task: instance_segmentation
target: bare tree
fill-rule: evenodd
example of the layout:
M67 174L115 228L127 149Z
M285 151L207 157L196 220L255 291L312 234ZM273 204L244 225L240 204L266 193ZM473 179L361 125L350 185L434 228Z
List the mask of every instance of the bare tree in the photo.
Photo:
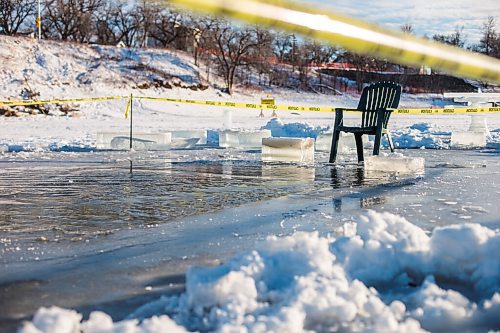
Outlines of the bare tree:
M156 14L159 11L157 7L150 4L148 0L143 0L141 4L137 8L137 13L135 16L137 19L138 28L139 32L138 36L139 40L137 42L137 46L142 47L148 47L148 37L152 28Z
M487 55L491 55L494 53L495 45L500 37L496 31L496 23L494 17L491 16L487 18L486 23L483 23L483 27L482 36L476 48L476 50L483 53Z
M461 28L457 27L456 26L455 32L449 35L440 34L436 34L432 36L432 39L439 42L463 48L465 44L465 38L463 34L463 25Z
M128 47L133 47L139 33L141 19L139 14L137 12L137 7L127 5L123 3L120 3L112 10L111 15L111 30L114 34L116 43L122 42Z
M258 46L255 29L245 28L235 28L223 21L218 21L213 30L213 34L214 44L217 48L216 57L217 62L221 69L225 81L227 93L232 94L235 75L237 69L242 66L248 65L248 60L247 56Z
M317 66L332 61L337 51L336 48L329 45L322 44L313 40L307 39L303 44L297 47L296 58L296 64L299 71L299 79L303 88L306 89L309 85L309 78L308 74L312 65ZM318 72L318 77L321 83L322 78L320 72Z
M283 32L277 32L273 40L273 49L276 56L277 56L280 63L290 62L291 58L293 43L293 36L289 34L281 33Z
M273 34L267 30L260 29L256 26L255 29L256 47L252 50L251 54L251 58L252 66L257 69L258 73L259 80L258 84L261 85L263 81L263 77L264 75L268 76L271 68L271 60L274 56L272 48Z
M64 40L73 40L81 42L89 41L92 35L91 27L93 26L92 22L96 14L103 3L103 0L50 0L46 3L44 25L46 26L45 33L46 35Z
M111 45L116 45L117 41L117 37L114 30L113 21L113 7L109 3L104 6L101 9L98 13L97 18L94 23L94 32L96 36L96 41L98 44Z
M161 46L165 47L170 45L176 42L180 39L186 37L182 34L186 31L182 29L184 22L183 23L184 18L180 13L169 9L157 11L152 23L152 27L150 31L152 38L159 42Z
M22 26L26 19L34 14L36 10L36 1L32 0L0 0L0 32L3 34L12 35L17 33Z

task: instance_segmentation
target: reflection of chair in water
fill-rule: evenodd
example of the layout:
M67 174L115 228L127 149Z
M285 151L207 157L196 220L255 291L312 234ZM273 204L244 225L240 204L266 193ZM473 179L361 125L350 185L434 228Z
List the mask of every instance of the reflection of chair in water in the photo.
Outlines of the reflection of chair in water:
M337 188L357 186L363 186L365 179L365 174L363 168L359 167L353 168L349 168L338 170L337 166L333 166L330 171L331 179L331 184L333 188Z
M371 85L364 88L357 109L336 108L334 131L329 162L334 164L337 155L340 132L346 132L353 133L355 137L358 157L358 162L364 161L363 152L362 134L375 135L373 155L378 155L379 153L381 139L384 134L388 136L389 146L393 153L394 149L390 133L387 129L387 124L392 111L391 109L397 108L399 103L401 92L401 86L395 83L386 81L382 81ZM361 111L361 126L344 126L344 111Z

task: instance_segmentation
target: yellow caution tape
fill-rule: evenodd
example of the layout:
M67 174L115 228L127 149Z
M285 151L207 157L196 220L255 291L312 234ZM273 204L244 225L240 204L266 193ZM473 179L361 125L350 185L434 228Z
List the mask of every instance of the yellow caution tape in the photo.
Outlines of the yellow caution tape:
M460 114L483 113L495 113L500 112L500 107L475 107L473 108L462 107L458 108L428 108L406 109L398 109L394 110L393 114L415 114L426 115L447 114Z
M313 9L317 6L298 5L286 0L172 0L172 2L185 8L215 14L225 15L251 24L266 25L295 32L335 45L339 45L348 50L359 53L387 59L398 63L416 66L425 65L454 75L493 82L500 83L500 60L473 52L402 33L381 28L375 25L341 15L322 9Z
M287 111L298 112L335 112L336 107L313 106L295 105L274 105L254 103L239 102L217 101L183 99L179 99L155 97L134 97L135 99L152 100L169 102L212 106L227 107L253 109L263 109ZM416 114L426 115L445 114L457 114L480 113L493 113L500 112L500 107L475 107L471 108L467 107L458 107L456 108L427 108L395 109L392 114L401 114L405 115Z
M110 97L84 98L61 99L43 100L16 100L18 101L12 100L0 101L0 105L15 106L40 105L52 104L61 103L69 103L88 102L105 101L123 99L130 97L128 96L112 96Z
M225 107L247 109L252 109L275 110L297 112L334 112L337 107L317 106L294 105L278 104L274 105L258 103L244 102L218 101L168 98L143 96L139 97L133 96L134 99L159 101L176 103L192 104L210 106ZM500 113L500 107L457 107L455 108L415 108L395 109L392 114L412 115L417 114L424 115L447 114L493 113ZM130 111L132 100L132 96L112 96L110 97L86 98L60 99L33 101L0 101L0 105L18 106L21 105L33 105L63 103L88 102L115 100L122 99L128 99L125 114L126 119Z

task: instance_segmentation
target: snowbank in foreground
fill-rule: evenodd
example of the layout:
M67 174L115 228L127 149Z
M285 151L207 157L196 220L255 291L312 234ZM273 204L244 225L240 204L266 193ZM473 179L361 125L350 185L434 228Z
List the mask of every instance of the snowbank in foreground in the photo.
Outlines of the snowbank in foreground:
M338 237L321 237L316 233L299 233L283 238L272 237L257 246L255 250L235 257L223 265L213 268L192 268L187 272L186 292L180 296L164 297L137 310L131 317L135 319L115 323L103 312L94 312L87 321L81 322L81 315L73 311L53 307L40 309L31 323L26 323L20 331L24 333L53 332L174 332L199 331L236 332L329 332L333 331L364 332L482 331L500 328L500 256L500 233L476 224L465 224L436 228L430 236L421 229L401 217L387 213L370 212L355 222L345 224Z

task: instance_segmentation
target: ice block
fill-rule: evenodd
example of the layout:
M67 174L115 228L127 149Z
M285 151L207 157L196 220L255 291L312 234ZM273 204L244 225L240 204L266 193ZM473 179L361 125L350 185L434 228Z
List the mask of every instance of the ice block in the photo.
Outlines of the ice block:
M220 132L219 133L219 146L227 148L241 148L250 149L252 148L257 149L261 148L262 140L264 138L271 137L271 130L247 130L243 131L231 130L225 130Z
M467 131L465 132L452 132L451 138L451 142L450 146L453 148L463 149L484 148L486 145L486 132L477 132Z
M425 169L425 159L421 157L405 157L400 154L390 154L388 155L378 155L365 157L364 164L365 171L369 171L392 172L410 174L417 174L424 173Z
M262 160L265 161L293 162L306 163L314 163L314 139L310 138L292 138L278 137L276 138L266 138L262 139Z
M132 148L136 150L167 150L171 148L171 133L167 132L163 133L133 133L132 142ZM130 148L130 134L126 132L97 132L96 149L126 150Z
M207 131L205 130L174 130L170 131L172 134L172 141L175 141L185 139L192 139L196 138L200 139L194 144L206 144L207 142Z

